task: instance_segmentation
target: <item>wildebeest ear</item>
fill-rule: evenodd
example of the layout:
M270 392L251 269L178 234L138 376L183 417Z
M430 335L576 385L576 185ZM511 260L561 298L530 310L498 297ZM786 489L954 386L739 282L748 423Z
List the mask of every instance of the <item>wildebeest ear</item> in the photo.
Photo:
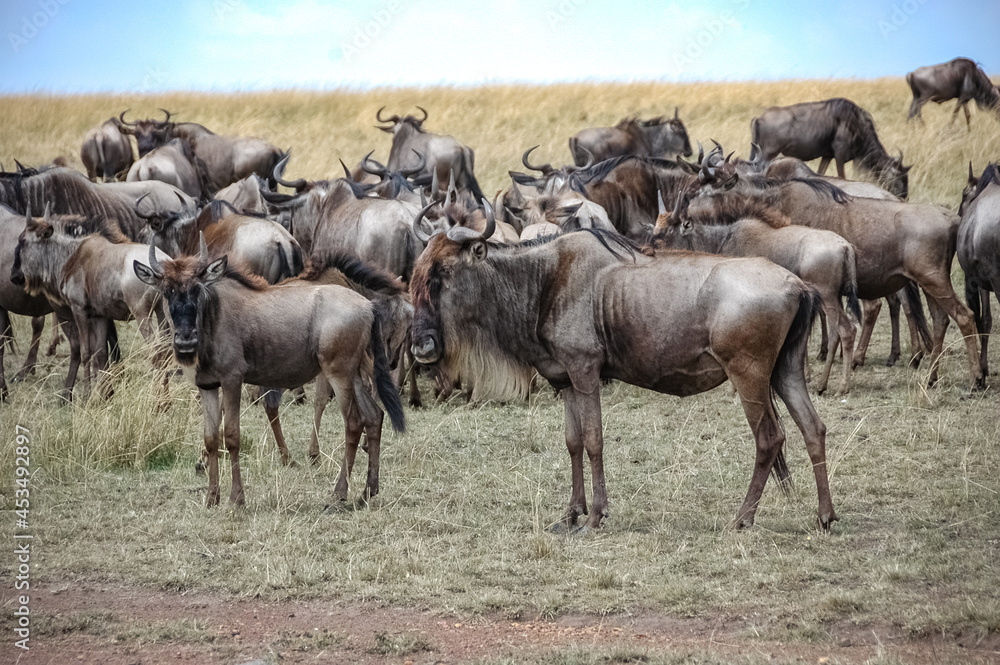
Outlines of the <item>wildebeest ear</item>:
M228 259L227 256L223 256L210 264L202 271L201 276L202 283L207 285L213 283L222 277L225 273L227 266Z
M468 263L473 264L483 261L487 256L488 250L486 241L482 239L478 239L468 245L463 253L465 259Z
M133 268L135 273L139 280L148 285L157 287L162 277L153 272L150 267L137 260L133 260Z

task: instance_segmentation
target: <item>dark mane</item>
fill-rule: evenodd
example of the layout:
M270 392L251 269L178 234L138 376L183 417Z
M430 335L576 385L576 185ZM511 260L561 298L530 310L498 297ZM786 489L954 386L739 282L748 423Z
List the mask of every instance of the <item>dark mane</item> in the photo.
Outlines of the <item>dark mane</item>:
M836 118L845 124L850 134L856 137L860 144L862 158L861 162L869 169L881 159L889 158L888 154L878 136L873 118L869 112L850 100L843 98L834 98L826 100L825 104L832 117Z
M979 179L976 188L969 201L975 200L990 184L996 184L1000 185L1000 172L998 172L998 164L995 162L987 165Z
M634 262L636 258L636 253L642 253L642 248L634 242L620 233L594 228L587 228L574 231L570 233L588 233L596 237L603 247L613 255L623 260L630 259Z
M698 224L719 226L732 224L742 219L752 218L764 222L772 228L782 228L791 224L790 219L767 201L756 197L725 196L716 198L717 204L709 209L702 209L686 213L687 217Z
M761 191L773 189L791 182L797 182L806 185L819 195L828 196L835 202L839 204L845 204L852 200L852 197L839 187L819 177L809 178L776 179L763 176L754 175L741 177L739 182L753 190Z
M365 262L358 257L343 250L332 249L313 254L309 259L303 272L293 279L305 281L318 281L327 271L335 270L341 273L348 280L366 289L385 295L398 295L404 291L403 284L386 271L374 265Z
M652 147L646 135L642 130L642 127L658 124L652 120L644 122L635 117L631 118L626 117L617 124L615 128L625 133L634 141L646 152L650 152Z

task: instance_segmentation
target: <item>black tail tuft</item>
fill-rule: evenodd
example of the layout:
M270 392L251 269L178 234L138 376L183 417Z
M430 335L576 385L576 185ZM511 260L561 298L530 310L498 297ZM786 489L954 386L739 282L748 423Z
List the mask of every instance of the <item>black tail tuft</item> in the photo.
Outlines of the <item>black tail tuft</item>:
M920 295L919 288L915 282L909 281L904 288L904 293L908 304L909 304L913 318L917 326L918 333L927 352L934 348Z
M375 306L371 332L370 347L374 360L374 379L377 394L387 413L394 430L401 432L405 432L405 417L400 396L389 370L389 366L381 331L384 314Z

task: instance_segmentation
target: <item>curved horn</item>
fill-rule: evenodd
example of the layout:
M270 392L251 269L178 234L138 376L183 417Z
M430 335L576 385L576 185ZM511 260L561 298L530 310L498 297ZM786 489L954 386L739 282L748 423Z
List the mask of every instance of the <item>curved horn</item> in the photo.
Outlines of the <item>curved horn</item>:
M165 118L163 122L165 124L169 122L172 115L172 113L162 108L158 109L165 114Z
M657 191L658 215L662 216L666 213L666 209L662 195L662 191L658 188Z
M284 158L279 161L275 166L272 175L273 179L279 184L292 188L299 191L306 186L307 182L303 177L294 181L288 181L281 179L290 156L290 154L286 154Z
M423 207L418 213L413 222L413 231L420 241L426 245L429 241L432 234L428 234L423 231L422 224L423 218L430 208L437 204L436 200Z
M129 108L119 114L119 121L124 125L131 127L135 125L133 121L132 123L124 120L124 115L131 109Z
M485 197L481 199L481 200L486 217L486 227L482 235L483 240L488 239L493 236L496 226L496 221L494 211Z
M151 214L147 215L142 213L139 209L140 204L143 199L149 196L149 192L143 194L136 199L134 204L136 213L138 217L148 221L157 217L155 214Z
M757 164L763 161L762 152L757 144L752 142L751 147L750 155L748 161L754 164Z
M398 120L398 116L390 116L390 118L386 119L381 118L381 113L385 110L385 105L377 111L376 116L376 121L383 123L394 123Z
M675 106L675 109L674 120L679 120L679 108Z
M689 202L689 198L686 192L682 192L677 198L671 216L671 221L675 224L679 224L684 210Z
M541 166L534 166L529 162L528 157L532 151L540 146L536 145L523 153L522 158L522 164L530 170L538 171L546 174L552 170L551 165L547 163Z
M400 169L400 174L405 178L409 178L422 172L426 166L426 159L424 155L415 149L411 149L418 158L418 165L411 169Z
M149 255L148 260L150 268L158 278L163 276L163 269L156 257L155 246L151 241L149 248Z
M50 223L51 221L51 210L52 206L51 201L47 201L44 210L43 214L43 218L45 222Z
M383 177L386 175L387 171L386 167L380 163L370 159L375 150L372 150L362 159L361 164L362 169L368 173ZM374 165L375 166L369 166L369 162Z
M451 202L451 198L453 193L455 196L455 202L458 203L458 193L455 178L454 171L450 169L449 172L449 182L445 200L446 205Z
M703 161L705 155L703 145L697 140L698 150L698 155L696 163L700 165Z
M975 180L975 177L973 169L972 161L970 159L969 164L969 181L971 182Z
M432 174L432 178L430 194L431 198L436 200L439 194L439 188L438 171L435 164Z
M118 116L116 124L120 132L127 134L135 135L134 123L130 123L124 120L124 115L131 109L127 109Z
M350 170L341 158L339 161L345 173L345 179L353 181L353 176L350 171Z
M418 120L418 124L421 124L428 119L428 113L423 107L417 106L415 107L420 110L423 114L423 118L422 118Z
M595 162L595 156L587 147L582 145L576 146L585 153L586 153L587 159L586 163L582 166L576 170L586 170L590 168Z
M209 257L208 254L208 250L203 231L199 231L199 263L207 263Z

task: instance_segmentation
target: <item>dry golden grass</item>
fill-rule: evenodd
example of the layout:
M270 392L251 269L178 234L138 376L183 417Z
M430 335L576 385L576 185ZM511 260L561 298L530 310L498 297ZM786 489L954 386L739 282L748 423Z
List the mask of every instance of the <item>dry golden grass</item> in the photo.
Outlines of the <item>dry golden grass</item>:
M123 330L126 360L117 372L115 397L59 406L54 395L65 373L65 356L45 362L27 383L14 385L10 402L0 407L0 430L9 441L17 424L32 429L32 523L41 565L34 574L51 585L81 579L276 598L324 598L426 607L442 612L549 618L571 611L605 614L655 612L744 622L746 639L835 643L842 634L892 630L907 635L986 635L1000 631L998 492L996 393L969 395L961 342L951 326L939 387L923 390L924 371L883 367L889 344L883 320L849 398L814 398L827 427L833 498L842 520L828 537L812 530L816 492L800 436L786 416L789 459L798 487L791 501L769 486L753 530L736 534L727 528L746 489L754 445L741 408L726 387L684 401L616 384L605 389L606 460L612 513L602 534L557 537L545 530L564 508L570 486L561 403L544 389L525 404L467 407L455 402L408 413L409 433L384 437L381 495L368 507L351 503L323 515L339 465L342 422L331 408L324 423L322 466L281 469L260 407L245 404L242 421L248 508L240 513L203 509L204 481L191 471L201 445L201 417L194 390L178 380L169 384L170 410L161 410L157 378L131 326ZM257 135L294 150L289 176L314 178L339 175L338 157L352 164L371 149L385 160L390 138L372 127L377 107L403 114L418 104L429 109L428 129L452 134L477 150L477 173L486 192L504 187L523 150L539 142L538 161L568 162L567 137L586 126L612 124L625 115L669 114L677 104L693 139L714 138L745 156L751 118L766 106L845 95L872 111L887 148L902 148L912 169L911 198L956 207L970 158L978 169L999 155L1000 121L975 111L972 130L949 124L951 105L925 107L926 125L904 123L909 94L902 79L681 85L648 84L217 95L22 97L0 99L0 158L34 165L64 154L79 167L78 147L86 128L129 106L137 118L162 106L223 133ZM312 407L285 405L282 414L293 456L304 464ZM0 449L0 483L6 535L13 529L14 450ZM363 454L351 488L354 497L362 484ZM15 329L23 351L28 335L25 321ZM7 354L8 377L23 356Z

